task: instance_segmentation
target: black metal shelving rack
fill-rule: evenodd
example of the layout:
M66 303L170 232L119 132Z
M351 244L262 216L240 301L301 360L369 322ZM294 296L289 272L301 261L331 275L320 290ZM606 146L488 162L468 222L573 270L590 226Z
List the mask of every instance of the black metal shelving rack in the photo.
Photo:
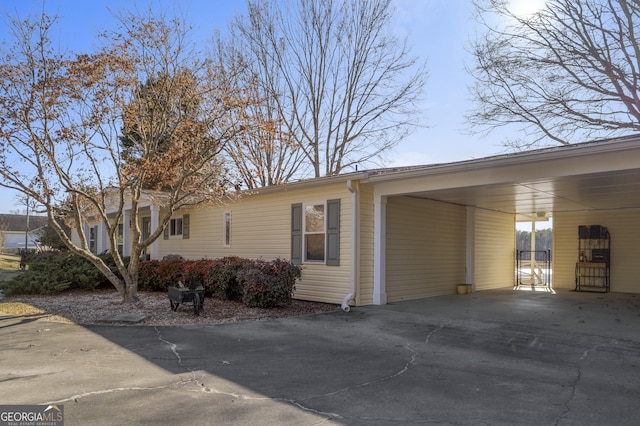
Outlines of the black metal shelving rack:
M610 254L611 244L611 238L607 228L599 225L592 225L590 226L582 225L578 227L578 261L576 262L575 275L576 291L589 291L610 292L610 272L611 258Z

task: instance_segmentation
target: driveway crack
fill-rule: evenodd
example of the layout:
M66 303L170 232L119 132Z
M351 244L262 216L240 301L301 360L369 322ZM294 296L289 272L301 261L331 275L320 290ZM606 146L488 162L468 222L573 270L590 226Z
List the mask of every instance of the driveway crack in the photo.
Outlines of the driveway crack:
M151 391L171 388L193 382L193 380L185 380L168 385L164 385L149 387L122 387L92 391L74 395L60 400L43 402L38 405L44 405L59 404L67 402L78 402L81 398L86 397L126 391Z
M598 350L599 348L607 346L611 344L614 344L618 342L614 339L613 339L608 342L609 343L595 345L590 349L585 350L579 360L581 361L585 359L589 356L589 354Z
M558 425L561 421L567 414L571 412L570 406L575 397L576 393L577 386L581 379L581 368L578 364L577 369L577 374L575 378L571 383L571 393L564 405L565 411L556 419L555 425Z
M417 356L417 352L410 347L410 344L405 344L407 345L401 346L411 352L411 356L408 362L401 369L394 373L390 375L382 377L362 383L354 385L341 388L334 391L299 399L296 401L307 401L312 399L333 396L350 390L362 388L373 384L380 383L385 381L390 380L403 374L409 369L411 365L414 365Z
M425 340L425 343L429 343L430 340L433 335L441 330L449 324L452 321L448 320L444 322L440 325L440 326L428 333Z

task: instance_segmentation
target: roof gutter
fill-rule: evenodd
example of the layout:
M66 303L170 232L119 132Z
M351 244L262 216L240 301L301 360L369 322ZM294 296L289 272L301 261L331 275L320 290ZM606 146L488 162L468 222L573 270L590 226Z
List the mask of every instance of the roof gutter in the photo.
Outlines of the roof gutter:
M370 172L369 176L365 178L369 182L374 182L421 177L446 173L454 173L475 170L479 168L487 168L527 164L533 160L538 161L548 161L558 159L563 159L569 157L596 156L606 153L629 151L630 155L640 150L640 136L635 136L613 140L607 140L547 148L538 150L512 153L448 163L408 167L390 171L382 170L382 173Z

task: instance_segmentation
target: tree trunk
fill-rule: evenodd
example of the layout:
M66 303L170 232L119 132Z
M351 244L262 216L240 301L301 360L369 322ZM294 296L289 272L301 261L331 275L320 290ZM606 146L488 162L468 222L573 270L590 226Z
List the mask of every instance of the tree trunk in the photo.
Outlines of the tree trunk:
M139 301L139 298L137 292L137 279L134 285L131 284L126 287L123 299L124 304L125 303L134 303Z

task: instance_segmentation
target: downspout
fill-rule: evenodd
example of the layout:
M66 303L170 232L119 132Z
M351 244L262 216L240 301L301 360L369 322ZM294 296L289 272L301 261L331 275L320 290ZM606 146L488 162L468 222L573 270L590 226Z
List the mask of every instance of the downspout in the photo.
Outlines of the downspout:
M351 241L352 239L351 252L351 284L350 293L346 295L342 302L341 307L343 311L348 312L350 311L349 301L353 299L356 293L357 273L357 267L358 263L357 252L358 244L357 246L358 228L358 204L357 190L353 184L353 180L349 179L347 182L347 187L352 195L352 216L351 220L352 230Z

